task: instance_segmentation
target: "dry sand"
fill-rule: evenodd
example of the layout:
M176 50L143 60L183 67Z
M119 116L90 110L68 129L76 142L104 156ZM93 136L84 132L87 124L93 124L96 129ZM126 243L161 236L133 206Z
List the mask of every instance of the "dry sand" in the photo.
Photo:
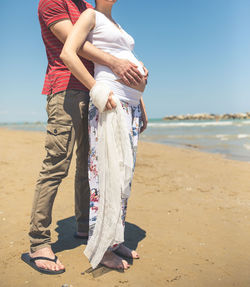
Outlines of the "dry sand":
M211 287L250 286L250 163L228 160L219 155L203 153L197 151L141 142L139 146L137 164L132 193L128 208L126 239L126 245L137 249L141 256L141 260L135 260L128 271L121 273L101 268L93 273L80 274L90 267L83 253L85 245L72 237L75 226L73 214L73 183L75 164L73 160L69 175L60 186L53 212L52 236L54 241L53 248L68 270L60 276L51 276L39 274L20 260L21 252L28 252L28 239L29 219L35 183L45 151L43 149L44 133L6 130L0 128L0 219L1 225L0 234L1 238L0 255L0 287L38 286L61 287L64 283L76 287L88 286L129 287L152 286Z

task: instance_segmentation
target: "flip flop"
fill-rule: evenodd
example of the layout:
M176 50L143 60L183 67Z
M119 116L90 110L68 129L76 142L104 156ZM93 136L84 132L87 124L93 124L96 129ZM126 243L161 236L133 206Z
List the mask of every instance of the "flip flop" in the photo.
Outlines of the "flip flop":
M88 235L84 236L76 234L78 233L76 231L73 236L75 237L73 238L80 239L88 240Z
M41 273L52 275L54 275L61 274L65 272L65 269L59 270L58 271L54 270L50 270L39 267L35 264L35 261L38 260L46 260L51 261L56 263L56 262L58 258L56 255L54 259L53 259L45 257L40 257L42 256L31 258L33 257L30 257L29 253L24 253L21 255L21 259L30 266L34 269Z

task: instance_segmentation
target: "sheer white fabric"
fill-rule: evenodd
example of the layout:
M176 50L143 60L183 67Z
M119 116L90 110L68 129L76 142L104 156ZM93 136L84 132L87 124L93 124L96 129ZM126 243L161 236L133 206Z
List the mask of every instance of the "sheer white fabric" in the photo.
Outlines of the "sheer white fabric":
M116 108L110 111L100 112L98 126L98 151L99 188L100 196L96 224L93 234L89 240L86 248L84 252L88 258L93 268L97 267L107 249L115 244L119 244L124 242L124 228L121 217L122 213L121 198L129 198L130 192L129 187L133 171L133 160L132 151L127 124L124 116L124 112L118 99L114 94L113 98L117 104ZM102 107L103 97L108 97L108 87L104 84L97 81L96 87L90 93L91 97L95 99L95 105ZM103 86L103 94L101 91Z

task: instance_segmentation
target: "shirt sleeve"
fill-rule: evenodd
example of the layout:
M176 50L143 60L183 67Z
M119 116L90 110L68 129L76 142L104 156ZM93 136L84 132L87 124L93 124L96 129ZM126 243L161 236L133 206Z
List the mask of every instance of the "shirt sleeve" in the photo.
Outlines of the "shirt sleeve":
M83 1L87 9L88 8L94 9L94 7L89 3L85 1Z
M47 27L49 27L55 22L57 22L64 19L70 19L64 3L62 0L41 0L40 3L38 10L39 18L45 23Z

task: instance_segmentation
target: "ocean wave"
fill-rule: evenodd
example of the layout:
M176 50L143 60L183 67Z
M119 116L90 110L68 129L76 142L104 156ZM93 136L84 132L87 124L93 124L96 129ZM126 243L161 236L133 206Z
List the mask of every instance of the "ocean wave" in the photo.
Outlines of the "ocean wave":
M250 144L245 144L243 145L245 149L250 150Z
M241 139L250 138L250 134L208 134L204 134L200 133L202 134L174 134L176 135L171 134L167 134L147 135L141 135L144 137L149 137L165 139L175 139L198 140L203 139L212 140L217 139L223 141L230 140L234 140Z
M249 125L250 125L250 120L243 120L245 121L241 121L240 124Z
M218 134L214 136L217 138L223 140L227 139L228 141L229 137L231 139L239 139L250 138L250 134L230 134L232 135L226 134Z
M221 134L218 134L214 136L222 141L228 141L230 136L230 135Z
M250 135L248 134L239 134L238 133L237 138L241 139L242 138L246 138L250 137Z
M219 138L227 137L229 135L222 134L218 134L214 137Z
M188 122L184 122L166 123L148 123L148 126L151 127L159 128L174 127L199 127L216 126L229 126L233 125L233 122L231 121L226 121L224 122L191 122L193 123Z

